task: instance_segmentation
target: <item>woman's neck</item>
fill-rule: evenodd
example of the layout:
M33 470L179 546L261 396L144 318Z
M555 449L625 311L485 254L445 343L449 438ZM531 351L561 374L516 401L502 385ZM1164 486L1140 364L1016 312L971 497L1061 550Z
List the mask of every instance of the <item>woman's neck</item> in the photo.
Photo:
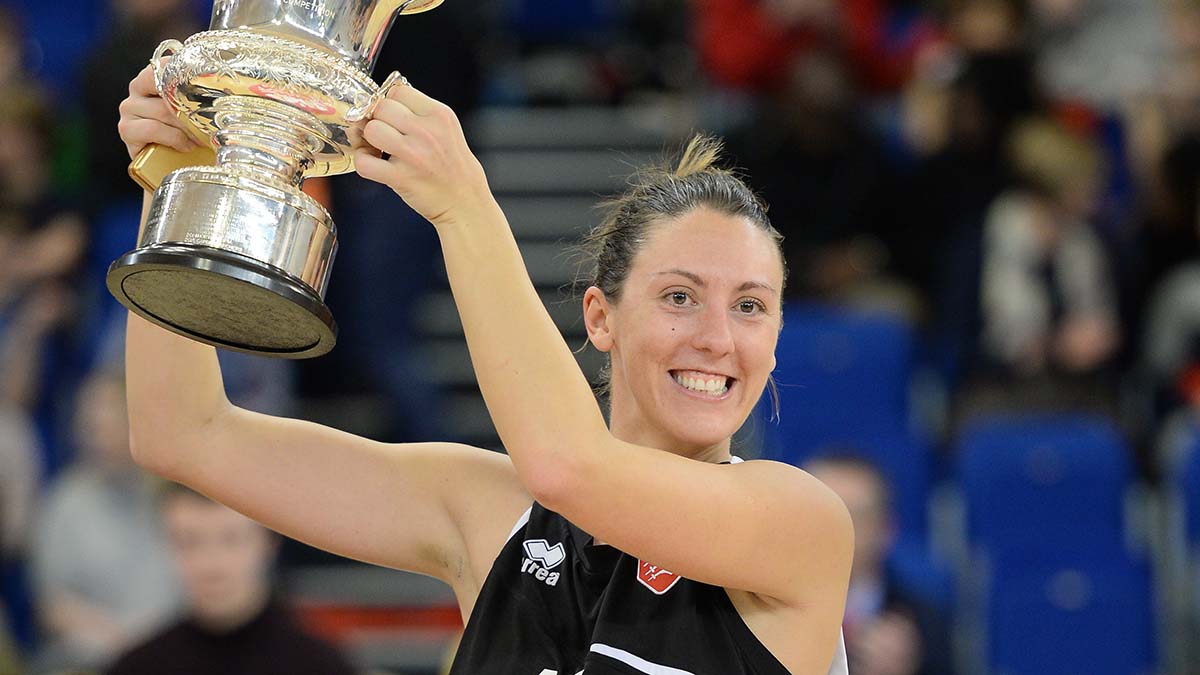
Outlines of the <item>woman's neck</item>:
M683 442L660 429L647 424L643 421L632 420L614 410L610 420L610 430L615 438L633 444L659 449L688 458L711 463L718 463L730 461L731 455L731 439L727 438L716 444L708 446L693 445Z

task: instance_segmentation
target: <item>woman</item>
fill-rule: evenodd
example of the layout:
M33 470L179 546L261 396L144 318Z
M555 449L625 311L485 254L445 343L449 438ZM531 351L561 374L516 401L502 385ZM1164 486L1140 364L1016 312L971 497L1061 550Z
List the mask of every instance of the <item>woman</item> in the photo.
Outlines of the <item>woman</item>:
M710 167L716 151L694 143L675 178L663 175L627 196L593 239L599 252L596 284L585 293L583 310L590 341L611 358L611 429L567 346L538 299L506 221L452 110L409 86L394 88L363 131L371 146L354 157L360 175L390 186L438 232L477 378L508 455L447 443L385 445L303 421L268 417L229 405L213 350L129 317L127 367L134 456L147 468L203 492L292 537L345 556L438 577L454 588L467 628L452 672L527 675L593 673L820 673L845 671L839 634L853 545L849 514L833 493L803 471L774 462L739 462L730 456L730 439L755 405L774 366L784 272L777 239L763 208L740 181ZM185 149L189 143L157 95L148 69L132 81L118 128L132 156L150 141Z

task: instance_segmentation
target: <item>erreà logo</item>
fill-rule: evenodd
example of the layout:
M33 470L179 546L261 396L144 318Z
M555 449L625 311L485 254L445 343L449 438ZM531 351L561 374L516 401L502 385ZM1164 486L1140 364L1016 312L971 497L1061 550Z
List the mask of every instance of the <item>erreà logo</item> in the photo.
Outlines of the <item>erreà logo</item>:
M680 576L661 567L639 560L637 579L643 585L659 596L668 592L680 580Z
M565 550L561 542L551 547L545 539L533 539L523 541L523 547L528 557L523 559L520 572L529 574L538 580L550 586L556 586L561 573L549 571L562 563L566 559Z

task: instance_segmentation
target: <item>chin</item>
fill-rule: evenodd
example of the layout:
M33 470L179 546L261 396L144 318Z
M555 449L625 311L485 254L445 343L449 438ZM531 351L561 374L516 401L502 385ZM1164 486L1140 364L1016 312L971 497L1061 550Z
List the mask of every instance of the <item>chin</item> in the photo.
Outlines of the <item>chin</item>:
M679 424L668 426L669 433L676 439L676 443L683 448L699 450L722 444L729 440L738 427L732 426L726 422L717 420L695 420L687 424Z

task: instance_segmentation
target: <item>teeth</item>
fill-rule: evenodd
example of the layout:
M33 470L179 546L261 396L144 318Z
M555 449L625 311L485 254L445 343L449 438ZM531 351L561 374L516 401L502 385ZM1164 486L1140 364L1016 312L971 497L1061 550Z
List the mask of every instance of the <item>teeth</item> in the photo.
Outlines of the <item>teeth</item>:
M727 382L729 378L721 377L701 378L675 374L673 377L680 385L690 390L702 392L714 395L720 395L724 393L728 390Z

